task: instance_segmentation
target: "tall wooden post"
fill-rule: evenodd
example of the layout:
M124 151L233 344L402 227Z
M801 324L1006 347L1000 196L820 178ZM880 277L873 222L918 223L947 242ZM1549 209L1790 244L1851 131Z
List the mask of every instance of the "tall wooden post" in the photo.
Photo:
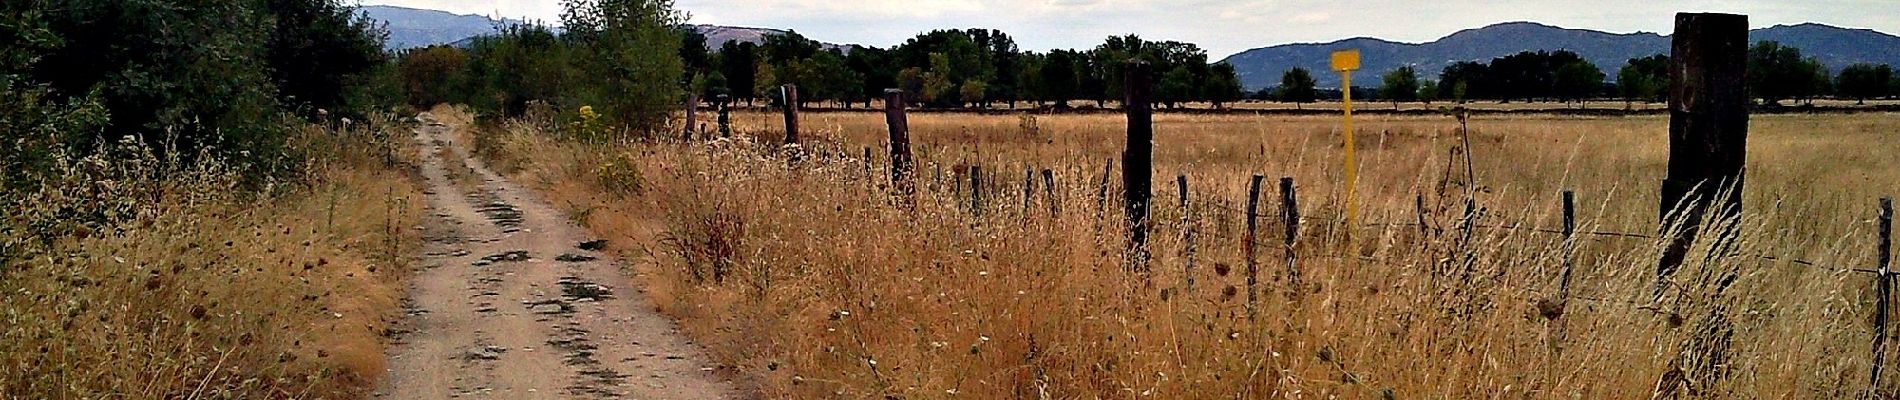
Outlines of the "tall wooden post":
M799 128L798 117L799 99L798 90L795 84L786 84L781 86L782 99L784 103L784 107L783 111L784 115L786 132L785 139L785 144L795 144L799 143Z
M1124 106L1127 117L1127 143L1123 158L1124 200L1130 234L1129 249L1135 258L1131 268L1142 271L1146 270L1146 247L1152 190L1153 129L1151 65L1144 61L1131 60L1127 62L1124 90Z
M1659 287L1679 267L1696 236L1700 223L1713 207L1719 214L1718 220L1740 216L1750 100L1745 83L1749 45L1747 17L1743 15L1700 13L1677 14L1670 69L1670 150L1667 176L1663 183L1660 210L1665 237L1672 237L1660 261L1658 271Z
M914 160L911 152L905 100L901 89L886 89L885 94L886 117L889 130L889 135L891 166L891 177L893 184L901 194L908 196L914 193L914 185L911 180L910 176L914 167Z
M699 98L697 94L689 93L686 98L685 107L685 116L683 132L683 139L690 142L694 136L695 130L697 126L697 110L699 106Z
M1246 309L1249 321L1257 317L1257 292L1258 275L1257 256L1258 206L1261 188L1264 176L1260 175L1253 175L1250 181L1248 199L1245 209L1245 231L1242 238L1243 246L1243 259L1245 263L1246 273L1247 298Z

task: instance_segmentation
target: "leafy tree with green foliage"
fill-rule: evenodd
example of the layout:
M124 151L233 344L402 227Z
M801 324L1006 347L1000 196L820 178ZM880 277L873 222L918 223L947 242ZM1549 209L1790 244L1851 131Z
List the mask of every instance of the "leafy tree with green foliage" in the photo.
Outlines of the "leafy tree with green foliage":
M1487 69L1487 81L1485 86L1496 91L1495 96L1508 101L1512 99L1522 99L1526 102L1557 97L1556 88L1557 72L1562 66L1585 61L1574 52L1560 50L1555 52L1539 51L1534 52L1526 51L1492 60Z
M701 75L708 73L713 69L712 56L708 47L706 36L690 25L680 25L677 29L681 38L679 53L686 75L691 76L696 74Z
M1814 72L1805 64L1801 51L1797 48L1785 46L1775 41L1761 41L1749 49L1748 84L1751 92L1765 103L1771 105L1779 105L1781 100L1794 98L1812 85Z
M898 87L897 77L899 70L891 67L891 51L875 47L853 46L850 51L846 53L845 63L847 67L861 79L861 93L856 97L866 102L866 107L870 107L870 99L881 99L885 89Z
M1482 63L1468 61L1454 62L1441 70L1439 87L1440 91L1439 96L1460 103L1473 98L1492 98L1495 92L1492 88L1494 79L1491 73L1489 65Z
M1053 50L1044 58L1039 73L1041 86L1039 91L1041 98L1054 102L1058 110L1068 110L1068 101L1078 97L1080 82L1076 74L1080 68L1076 63L1081 56L1078 52L1063 50Z
M979 48L983 49L982 57L987 63L987 74L982 78L986 92L986 101L1008 101L1012 108L1021 95L1021 89L1016 84L1024 73L1023 69L1024 55L1012 37L1000 30L988 29L969 29L964 31Z
M1842 96L1855 98L1860 105L1864 105L1867 98L1877 98L1883 96L1887 93L1887 86L1893 79L1891 66L1885 65L1875 65L1862 63L1851 65L1842 69L1837 78L1835 88Z
M1578 60L1559 66L1555 72L1553 87L1554 94L1562 101L1576 101L1582 104L1590 98L1596 96L1602 89L1605 76L1598 67L1588 61Z
M920 99L924 104L935 105L942 105L946 103L955 103L958 99L955 92L959 87L951 77L953 69L951 65L949 56L943 53L934 53L930 55L931 68L922 75L922 89Z
M393 91L393 68L387 68L380 30L354 17L352 8L337 0L12 0L0 3L0 91L0 141L9 175L34 171L54 150L83 155L127 137L190 163L202 152L248 168L245 172L268 173L290 169L283 141L286 115L317 116L322 108L339 117L389 104L379 95Z
M515 117L524 115L531 103L546 102L566 110L577 109L586 101L581 86L593 80L584 76L574 60L579 50L554 32L553 28L539 25L511 25L502 29L498 35L477 38L470 43L468 69L464 74L462 87L456 89L451 102L465 104L479 111L496 116ZM668 77L669 82L678 77Z
M1438 82L1430 80L1424 80L1420 82L1416 98L1424 103L1429 104L1437 100L1439 91Z
M961 102L969 105L972 107L980 107L980 104L986 101L987 84L982 80L966 80L961 86L959 90L960 98Z
M751 91L757 97L773 98L778 91L780 81L774 68L765 59L759 59L754 69L755 72L752 79L753 85Z
M1296 103L1296 108L1300 108L1303 104L1313 102L1317 99L1316 82L1308 70L1301 68L1294 68L1283 73L1279 91L1279 101Z
M722 72L714 71L710 74L705 76L705 83L701 88L701 101L706 102L713 101L718 95L726 95L730 96L730 91L729 87L730 81Z
M922 97L925 87L925 81L927 73L921 68L912 67L901 70L896 79L898 88L904 92L907 99L916 99L907 101L915 105L923 103Z
M1817 59L1811 57L1803 60L1800 71L1809 77L1807 85L1798 88L1796 92L1796 98L1805 101L1808 105L1812 105L1813 99L1833 93L1833 78L1828 68Z
M433 46L407 50L398 57L398 74L404 96L413 107L424 108L439 104L463 101L467 99L457 97L456 90L468 84L466 73L469 67L469 52L449 46Z
M272 30L267 43L265 56L271 79L277 88L279 103L295 108L334 110L340 112L352 87L360 86L362 75L389 61L382 49L387 33L368 19L356 17L354 8L338 1L284 0L264 0L264 8L273 19ZM305 112L305 116L314 116L314 112Z
M1664 100L1669 79L1668 72L1669 56L1659 54L1648 57L1631 59L1619 70L1617 86L1619 92L1626 102L1626 109L1632 108L1635 101L1653 102Z
M1155 89L1156 99L1170 109L1177 108L1180 103L1190 101L1197 97L1199 88L1194 83L1194 76L1188 68L1182 66L1167 71L1158 82Z
M1201 93L1216 109L1224 108L1224 104L1241 100L1245 95L1235 69L1231 64L1220 63L1212 66Z
M281 154L282 128L272 118L279 110L267 55L274 28L271 17L259 2L206 0L9 0L0 5L0 15L33 16L43 37L0 36L0 48L20 49L35 62L13 73L16 84L45 87L37 101L49 107L98 101L108 117L101 135L66 133L53 144L81 153L130 135L162 149L177 148L187 158L200 149L241 160L252 160L246 152L267 165L269 155Z
M765 35L759 47L766 61L775 66L782 66L794 61L807 59L822 51L822 44L806 37L793 30L782 33Z
M1893 74L1896 76L1889 82L1887 95L1890 97L1900 97L1900 74Z
M756 68L759 62L757 45L748 42L736 41L729 41L721 46L717 56L720 70L729 80L727 85L728 93L733 99L744 99L750 104L757 95L755 90L757 73Z
M1400 102L1411 101L1415 99L1419 88L1419 81L1415 69L1410 66L1404 66L1383 75L1382 84L1380 91L1380 95L1393 104L1395 111L1398 107Z
M680 96L682 85L677 81L685 69L678 55L681 42L674 28L683 21L683 16L673 9L671 0L564 0L564 39L572 40L580 54L572 60L594 85L581 86L582 100L615 122L643 132L660 129Z
M1093 100L1096 104L1096 108L1105 108L1104 102L1108 99L1108 80L1101 73L1106 69L1092 56L1083 57L1079 55L1076 60L1077 92L1077 98L1089 100Z

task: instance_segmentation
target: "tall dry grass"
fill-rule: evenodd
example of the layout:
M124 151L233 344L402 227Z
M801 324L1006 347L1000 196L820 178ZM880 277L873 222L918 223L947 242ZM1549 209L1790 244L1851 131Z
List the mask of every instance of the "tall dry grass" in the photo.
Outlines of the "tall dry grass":
M3 231L5 267L0 279L0 398L104 398L165 399L362 398L382 371L386 326L396 318L409 253L419 242L416 226L423 204L410 171L406 127L386 119L373 128L301 127L293 146L307 156L302 176L268 178L261 188L243 183L230 164L213 160L190 164L162 158L138 143L123 143L82 158L63 157L59 168L36 188L0 195L8 211Z
M757 378L766 397L1043 398L1647 398L1661 391L1690 397L1841 398L1866 391L1871 361L1872 275L1851 270L1872 267L1874 199L1891 192L1897 145L1883 136L1900 127L1900 115L1762 116L1755 119L1743 220L1708 222L1705 237L1728 235L1733 241L1701 241L1659 295L1654 276L1660 244L1652 239L1584 235L1569 252L1558 234L1560 190L1578 191L1581 231L1653 234L1666 145L1664 118L1485 117L1472 121L1469 177L1456 123L1448 118L1396 117L1362 120L1361 224L1343 224L1337 127L1324 117L1157 116L1155 229L1149 273L1128 272L1117 195L1099 198L1104 167L1120 152L1122 121L1118 116L983 116L919 114L910 120L920 159L921 192L913 204L893 199L886 183L880 114L811 114L804 125L814 140L795 163L777 143L773 114L738 114L739 138L702 143L579 145L556 141L532 126L518 125L479 138L588 225L646 262L639 270L659 305L722 360ZM1302 220L1295 246L1299 284L1287 263L1274 178L1266 182L1253 287L1242 241L1247 180L1253 174L1297 179ZM612 159L638 172L642 190L610 194L595 172ZM993 172L975 209L962 171L974 165ZM1024 171L1053 169L1056 188L1034 183L1024 200ZM1183 208L1169 177L1190 177L1191 203ZM1561 297L1563 255L1574 254L1574 276Z

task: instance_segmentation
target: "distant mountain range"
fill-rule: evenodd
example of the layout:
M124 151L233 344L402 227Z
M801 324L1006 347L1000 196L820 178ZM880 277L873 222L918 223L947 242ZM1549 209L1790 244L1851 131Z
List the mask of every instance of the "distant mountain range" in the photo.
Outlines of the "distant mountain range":
M476 15L460 15L444 11L388 6L363 6L358 11L366 18L382 23L390 31L385 46L388 50L398 50L442 44L450 44L476 36L495 33L500 27L524 22L511 19L497 19Z
M1422 75L1435 78L1445 66L1458 61L1487 62L1491 59L1529 50L1569 50L1596 64L1611 81L1628 59L1670 53L1671 38L1653 33L1616 34L1592 30L1570 29L1528 22L1511 22L1457 32L1438 40L1425 43L1401 43L1372 38L1356 38L1320 44L1289 44L1249 50L1226 58L1223 62L1234 65L1244 87L1254 89L1278 85L1283 72L1298 67L1309 69L1322 86L1337 86L1339 77L1328 71L1329 54L1336 49L1357 48L1362 53L1361 86L1377 86L1378 75L1405 65L1414 65ZM1773 40L1802 49L1804 55L1818 59L1834 71L1852 63L1900 64L1900 37L1866 29L1850 29L1810 23L1790 26L1782 25L1750 31L1751 40Z
M1628 59L1669 53L1670 40L1668 36L1646 32L1618 34L1582 29L1569 29L1529 22L1511 22L1460 31L1428 43L1402 43L1373 38L1353 38L1328 43L1290 44L1254 49L1227 57L1222 61L1235 66L1243 86L1251 90L1278 85L1282 72L1297 67L1308 68L1322 86L1338 86L1338 75L1327 71L1328 54L1336 49L1357 48L1362 52L1362 86L1377 86L1378 75L1405 65L1413 65L1425 76L1435 78L1445 66L1458 61L1481 62L1527 50L1569 50L1596 64L1611 81ZM1867 29L1850 29L1810 23L1795 25L1781 25L1751 31L1751 39L1776 41L1802 49L1805 55L1817 58L1835 72L1847 65L1862 62L1900 65L1900 37ZM387 48L395 50L441 44L466 45L472 37L493 34L499 27L523 21L390 6L365 6L361 9L366 17L384 23L390 32ZM777 29L702 25L693 26L708 37L708 47L715 49L730 41L761 42L765 36L785 32ZM845 47L827 43L828 47Z
M466 46L473 38L496 33L499 27L525 23L521 20L507 19L497 19L476 15L460 15L442 11L376 5L361 7L360 11L367 18L383 23L390 32L385 48L396 50L437 45ZM706 36L709 48L716 49L730 41L761 43L765 36L787 32L783 30L709 25L692 25ZM823 44L828 48L842 48L846 46L831 44Z

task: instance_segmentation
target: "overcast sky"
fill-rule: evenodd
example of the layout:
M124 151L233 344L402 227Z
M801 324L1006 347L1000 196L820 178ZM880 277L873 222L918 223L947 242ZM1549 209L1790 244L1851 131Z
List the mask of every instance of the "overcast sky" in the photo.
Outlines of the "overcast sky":
M1668 33L1676 11L1713 11L1748 14L1754 27L1814 22L1900 34L1900 0L1584 0L1548 1L1440 0L964 0L676 0L676 8L688 13L693 23L792 29L817 40L837 43L891 46L925 30L941 28L993 28L1007 31L1026 50L1092 47L1111 35L1134 33L1153 40L1176 40L1200 44L1216 59L1247 49L1296 42L1321 42L1364 36L1407 42L1431 41L1461 29L1512 21L1533 21L1569 28L1581 28L1623 33L1642 31ZM556 21L560 10L560 0L360 0L365 4L387 4L474 14Z

